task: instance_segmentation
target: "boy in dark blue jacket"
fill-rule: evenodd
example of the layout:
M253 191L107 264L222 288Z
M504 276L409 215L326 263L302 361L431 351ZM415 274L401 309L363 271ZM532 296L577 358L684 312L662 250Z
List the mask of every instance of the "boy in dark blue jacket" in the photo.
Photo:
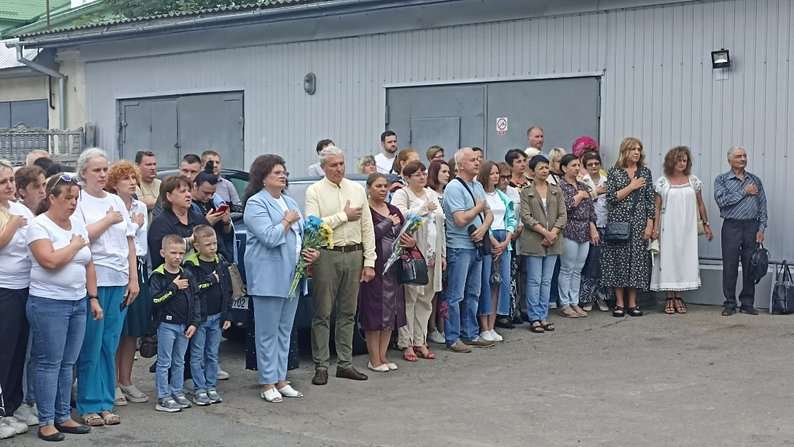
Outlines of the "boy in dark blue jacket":
M185 259L183 266L196 281L199 307L202 321L190 343L190 370L195 389L193 401L196 405L202 406L223 402L217 390L219 363L219 349L221 338L221 331L229 328L231 324L230 319L232 288L229 266L218 253L218 243L215 230L207 225L198 225L193 230L193 244L196 251Z
M201 321L200 307L197 298L197 290L195 281L192 275L180 266L185 255L185 244L181 236L172 234L164 237L160 253L166 262L153 270L149 280L149 286L154 306L155 320L157 324L158 353L156 367L156 385L158 396L155 410L166 412L178 412L191 406L183 393L184 375L184 360L189 340L194 334ZM169 368L172 370L169 383Z

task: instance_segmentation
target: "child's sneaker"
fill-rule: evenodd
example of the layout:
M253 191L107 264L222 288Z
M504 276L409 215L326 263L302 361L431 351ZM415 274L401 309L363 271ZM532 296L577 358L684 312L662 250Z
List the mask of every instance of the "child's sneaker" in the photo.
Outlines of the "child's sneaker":
M212 404L215 404L223 402L223 400L219 393L214 389L210 389L207 391L207 395Z
M166 412L170 413L181 412L182 408L174 399L170 397L158 399L155 409L157 411Z
M173 398L179 406L183 409L190 408L192 405L188 399L183 395L174 395Z
M203 391L199 391L194 394L193 403L199 406L205 406L209 405L213 403L207 392Z

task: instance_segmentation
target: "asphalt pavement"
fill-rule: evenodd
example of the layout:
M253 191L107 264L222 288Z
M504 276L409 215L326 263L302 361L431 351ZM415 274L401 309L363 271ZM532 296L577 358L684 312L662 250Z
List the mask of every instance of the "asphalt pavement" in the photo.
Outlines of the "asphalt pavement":
M87 436L68 435L65 446L368 446L794 446L794 316L743 315L722 318L718 307L691 306L688 315L668 316L656 308L641 318L617 318L596 311L588 318L571 320L552 316L558 331L541 335L529 333L525 327L501 331L506 342L468 354L451 353L436 345L437 360L406 363L395 350L390 353L401 369L386 374L367 371L371 378L366 383L334 378L332 367L328 386L311 386L312 366L308 357L302 359L300 368L289 373L293 386L306 394L305 398L271 405L259 398L255 372L244 370L242 343L222 342L222 366L232 377L219 385L225 402L207 407L194 407L177 414L155 413L153 402L120 407L121 426L98 428ZM140 389L152 395L154 376L146 371L151 360L136 361L135 373ZM45 444L31 433L0 442L0 446L29 446ZM366 356L356 357L355 364L365 372Z

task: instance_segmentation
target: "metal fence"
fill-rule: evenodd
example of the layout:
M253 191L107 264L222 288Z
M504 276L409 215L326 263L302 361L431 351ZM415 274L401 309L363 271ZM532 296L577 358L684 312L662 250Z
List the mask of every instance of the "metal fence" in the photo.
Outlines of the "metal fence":
M26 155L34 150L46 150L53 159L65 164L73 164L85 146L85 133L83 128L71 130L32 128L21 125L16 127L0 129L0 159L5 159L16 165L24 164Z

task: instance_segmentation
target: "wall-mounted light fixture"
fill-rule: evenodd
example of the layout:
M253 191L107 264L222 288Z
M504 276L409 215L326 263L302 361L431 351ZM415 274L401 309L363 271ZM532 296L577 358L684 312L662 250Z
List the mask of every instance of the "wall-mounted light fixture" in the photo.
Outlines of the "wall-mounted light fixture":
M712 64L713 69L729 68L731 65L730 55L729 50L722 48L724 49L716 50L711 52Z
M311 72L304 76L304 89L307 94L312 95L316 92L316 77L315 73Z

